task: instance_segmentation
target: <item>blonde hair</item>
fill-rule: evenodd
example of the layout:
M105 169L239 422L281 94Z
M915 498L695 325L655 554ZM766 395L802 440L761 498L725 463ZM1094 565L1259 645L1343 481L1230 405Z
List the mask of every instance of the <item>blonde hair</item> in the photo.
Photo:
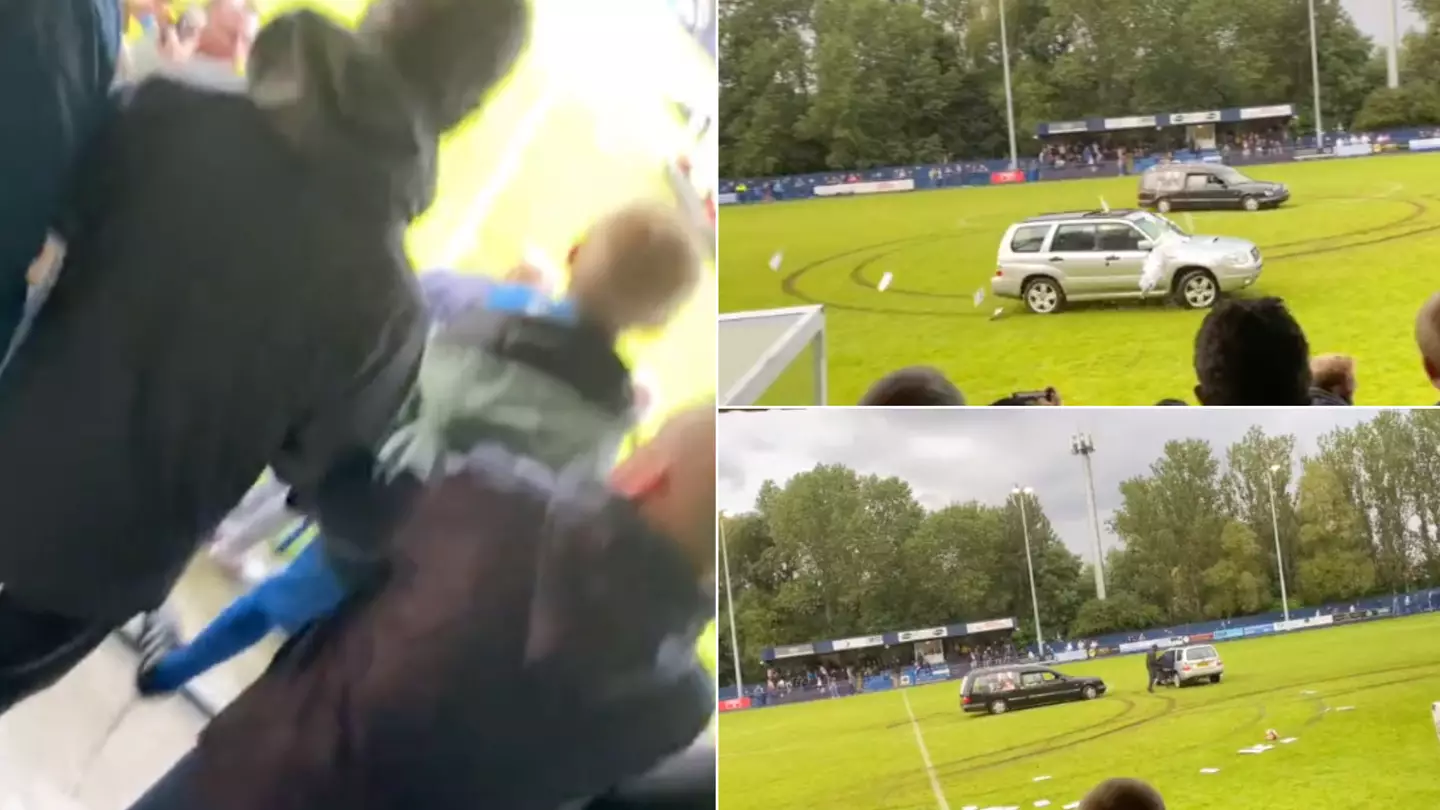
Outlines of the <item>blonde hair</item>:
M664 325L700 282L702 257L683 215L673 207L649 202L630 204L601 218L590 230L572 258L570 293L582 314L615 331Z
M1440 293L1436 293L1423 304L1417 316L1415 334L1418 347L1423 359L1436 369L1440 369Z
M1351 392L1354 386L1355 362L1351 356L1333 353L1316 356L1311 361L1312 386L1336 394Z

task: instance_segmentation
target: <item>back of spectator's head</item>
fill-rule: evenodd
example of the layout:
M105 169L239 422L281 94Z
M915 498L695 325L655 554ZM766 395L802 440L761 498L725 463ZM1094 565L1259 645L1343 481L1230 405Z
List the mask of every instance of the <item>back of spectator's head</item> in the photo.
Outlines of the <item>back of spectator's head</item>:
M1182 400L1171 398L1166 398L1156 402L1157 406L1186 406L1189 404Z
M1159 793L1151 786L1138 780L1126 778L1114 778L1105 781L1090 791L1080 803L1080 810L1164 810L1165 804Z
M1278 406L1309 405L1311 378L1308 344L1302 329L1279 298L1222 300L1204 319L1195 338L1194 364L1198 382L1195 393L1202 406Z
M1355 372L1355 361L1351 356L1340 354L1324 354L1313 358L1310 365L1312 378L1312 386L1348 404L1353 404L1354 396L1357 386Z
M863 406L965 406L964 394L937 369L927 366L912 366L891 372L872 385L858 404Z
M480 106L487 93L512 69L528 37L531 13L527 0L372 0L358 29L386 54L404 80L413 100L426 112L429 123L439 131L452 129Z
M1440 389L1440 293L1435 293L1421 308L1417 318L1416 329L1416 340L1426 372L1434 386Z
M669 320L697 286L703 274L702 257L687 220L676 207L656 202L635 202L610 212L591 227L583 241L572 250L570 261L570 294L583 315L614 331L661 326Z

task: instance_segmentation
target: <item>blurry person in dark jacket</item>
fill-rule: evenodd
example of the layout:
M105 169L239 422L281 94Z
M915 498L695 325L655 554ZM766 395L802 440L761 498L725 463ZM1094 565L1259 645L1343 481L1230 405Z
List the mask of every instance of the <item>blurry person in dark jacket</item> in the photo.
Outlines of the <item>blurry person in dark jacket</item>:
M481 444L436 480L401 495L386 573L374 586L287 644L268 671L209 725L197 746L131 810L472 810L483 807L550 810L585 801L646 772L690 744L707 725L714 708L713 682L699 664L694 648L714 606L715 414L711 406L677 415L614 470L606 487L587 475L563 475L497 444ZM356 512L326 491L320 508Z
M67 215L67 253L49 298L0 381L0 512L6 520L0 550L0 711L60 678L129 617L161 605L192 553L269 465L293 489L295 506L309 512L318 483L346 452L379 444L414 382L426 334L422 305L402 243L407 227L433 200L438 137L474 111L516 60L529 27L524 0L376 0L356 33L305 10L276 20L257 38L249 66L248 91L233 92L158 76L139 85L94 140ZM328 558L360 563L374 554L326 531ZM170 238L156 238L156 221L165 221Z
M26 272L46 244L47 229L53 228L78 155L108 111L108 94L114 79L121 48L122 10L117 0L6 0L0 3L0 99L5 111L0 117L0 350L7 346L22 318L27 296Z
M1146 655L1147 680L1148 682L1147 689L1150 693L1154 693L1154 688L1160 677L1161 673L1158 645L1152 645Z

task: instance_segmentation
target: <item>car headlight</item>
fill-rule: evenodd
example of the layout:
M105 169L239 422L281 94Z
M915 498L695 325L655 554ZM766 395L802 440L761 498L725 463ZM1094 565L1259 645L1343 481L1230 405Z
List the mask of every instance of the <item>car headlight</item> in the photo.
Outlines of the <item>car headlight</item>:
M1226 263L1237 266L1246 264L1251 261L1251 254L1248 252L1237 252L1226 257Z

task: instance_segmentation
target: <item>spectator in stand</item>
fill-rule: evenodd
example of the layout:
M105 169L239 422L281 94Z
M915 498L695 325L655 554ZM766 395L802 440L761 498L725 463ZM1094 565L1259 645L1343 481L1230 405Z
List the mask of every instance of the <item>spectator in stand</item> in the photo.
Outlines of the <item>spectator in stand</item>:
M1311 404L1311 375L1308 343L1302 330L1279 298L1224 299L1204 319L1196 335L1194 365L1198 381L1194 394L1202 405L1221 406L1294 406Z
M1080 803L1080 810L1165 810L1164 800L1155 789L1146 783L1134 779L1124 778L1113 778L1103 782L1090 791Z
M1434 387L1440 390L1440 292L1430 298L1422 307L1417 317L1416 330L1416 339L1425 372Z
M1313 405L1346 406L1353 405L1356 388L1355 363L1351 356L1340 354L1326 354L1315 357L1311 363L1312 380L1311 399Z
M858 404L862 406L962 406L966 404L962 392L937 369L927 366L913 366L892 372L873 384Z

